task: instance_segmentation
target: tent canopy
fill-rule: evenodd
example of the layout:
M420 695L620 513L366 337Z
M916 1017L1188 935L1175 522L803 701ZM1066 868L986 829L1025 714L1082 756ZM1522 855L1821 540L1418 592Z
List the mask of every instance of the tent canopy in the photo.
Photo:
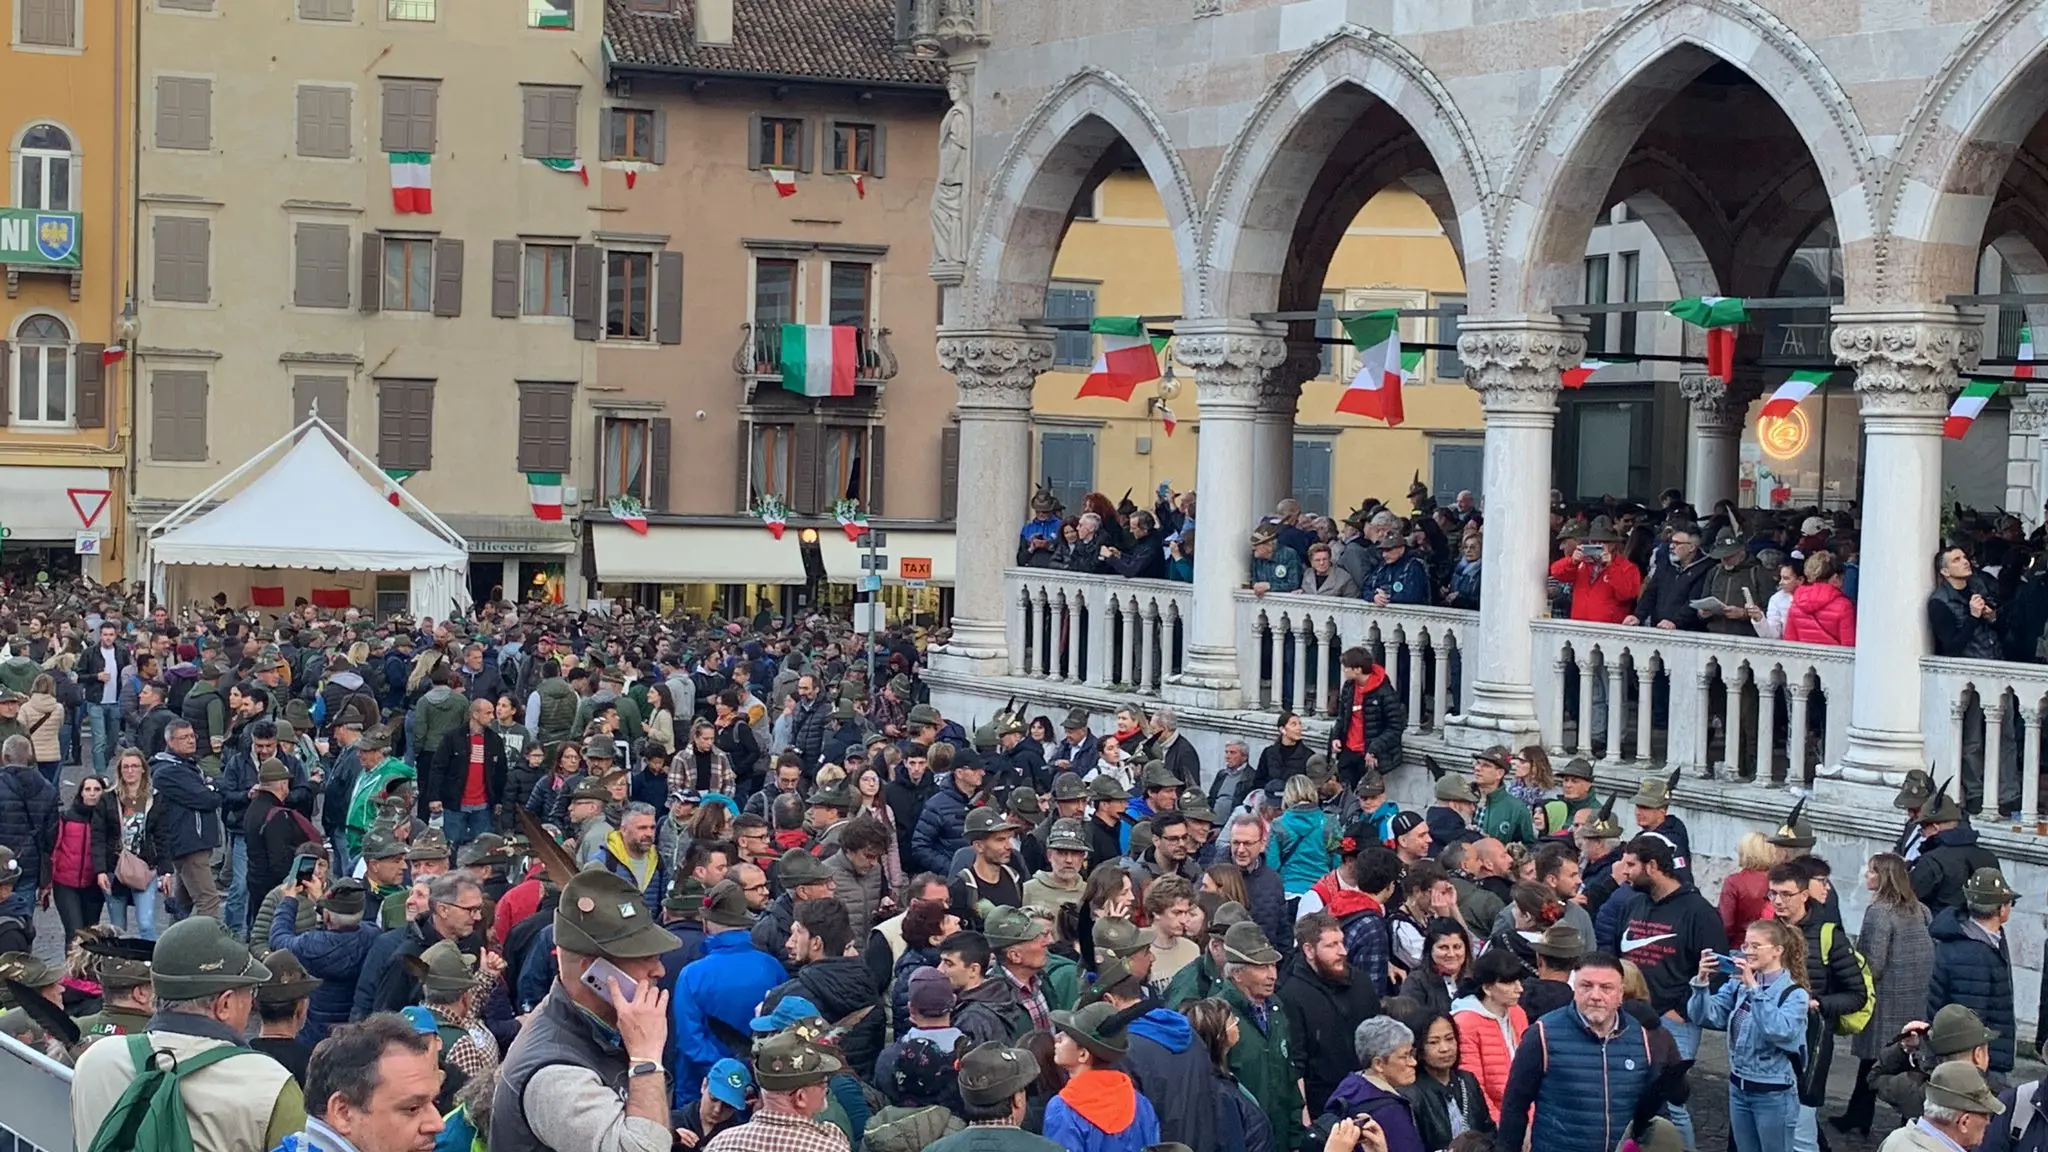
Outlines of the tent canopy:
M313 427L285 454L232 498L202 516L179 525L152 541L154 563L370 571L415 571L464 568L467 553L394 507L336 448L324 423L312 420Z

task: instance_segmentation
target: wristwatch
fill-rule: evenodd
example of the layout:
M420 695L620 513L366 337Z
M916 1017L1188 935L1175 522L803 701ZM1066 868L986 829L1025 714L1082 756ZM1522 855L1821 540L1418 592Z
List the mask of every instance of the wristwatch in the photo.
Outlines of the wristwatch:
M657 1075L665 1072L663 1065L658 1061L640 1061L631 1064L627 1072L628 1079L649 1075Z

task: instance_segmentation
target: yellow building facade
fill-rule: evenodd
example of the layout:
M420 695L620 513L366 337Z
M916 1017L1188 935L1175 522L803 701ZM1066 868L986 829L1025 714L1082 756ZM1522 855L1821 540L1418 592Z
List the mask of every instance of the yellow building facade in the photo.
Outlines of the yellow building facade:
M1368 496L1400 502L1416 473L1447 498L1461 488L1479 489L1482 416L1477 395L1463 384L1462 367L1451 352L1428 351L1416 377L1403 386L1405 422L1396 429L1336 411L1337 399L1357 364L1348 345L1329 345L1323 374L1305 384L1295 419L1293 491L1308 510L1345 512ZM1191 374L1181 372L1178 395L1165 403L1178 425L1168 435L1154 384L1141 385L1126 404L1102 397L1075 398L1094 355L1094 341L1071 331L1059 338L1055 369L1040 376L1034 392L1034 481L1052 485L1071 511L1078 506L1077 494L1099 489L1115 501L1128 489L1142 507L1163 482L1179 492L1194 486L1199 419ZM1050 320L1089 316L1176 315L1180 306L1180 277L1163 208L1151 183L1141 172L1117 172L1100 185L1091 213L1073 221L1057 258L1045 313ZM1447 307L1463 304L1464 285L1458 256L1426 202L1403 189L1380 193L1362 209L1337 249L1322 296L1326 311ZM1456 342L1455 321L1412 317L1401 321L1404 343ZM1333 319L1318 325L1325 335L1342 336Z
M84 0L0 0L7 38L0 67L0 133L7 142L7 188L0 209L0 391L0 571L18 581L76 573L111 582L129 570L121 551L130 411L127 363L104 353L122 342L124 302L130 294L135 5Z

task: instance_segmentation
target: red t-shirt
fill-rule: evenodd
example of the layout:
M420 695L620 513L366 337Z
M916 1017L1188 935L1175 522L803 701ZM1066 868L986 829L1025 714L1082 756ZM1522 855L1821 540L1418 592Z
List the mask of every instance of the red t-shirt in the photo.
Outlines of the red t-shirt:
M1362 753L1366 747L1365 723L1363 713L1363 707L1368 689L1363 681L1349 685L1351 696L1351 709L1347 729L1343 743L1345 750Z
M484 772L485 742L483 733L471 733L469 745L469 768L461 798L461 804L464 808L486 805L488 801Z

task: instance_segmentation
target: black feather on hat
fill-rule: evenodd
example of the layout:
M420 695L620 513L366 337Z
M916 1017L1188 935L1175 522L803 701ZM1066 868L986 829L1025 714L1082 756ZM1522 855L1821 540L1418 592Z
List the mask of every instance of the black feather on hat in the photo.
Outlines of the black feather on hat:
M1674 768L1671 773L1667 781L1667 798L1674 795L1682 774L1682 769Z
M46 1033L60 1042L68 1051L79 1043L82 1034L75 1021L59 1007L44 999L40 990L30 988L14 980L6 980L5 986L14 1004Z
M1433 780L1441 779L1446 771L1432 755L1424 754L1424 759L1426 768Z
M1602 822L1609 822L1613 820L1613 812L1616 794L1610 793L1600 808L1597 814L1597 819Z

